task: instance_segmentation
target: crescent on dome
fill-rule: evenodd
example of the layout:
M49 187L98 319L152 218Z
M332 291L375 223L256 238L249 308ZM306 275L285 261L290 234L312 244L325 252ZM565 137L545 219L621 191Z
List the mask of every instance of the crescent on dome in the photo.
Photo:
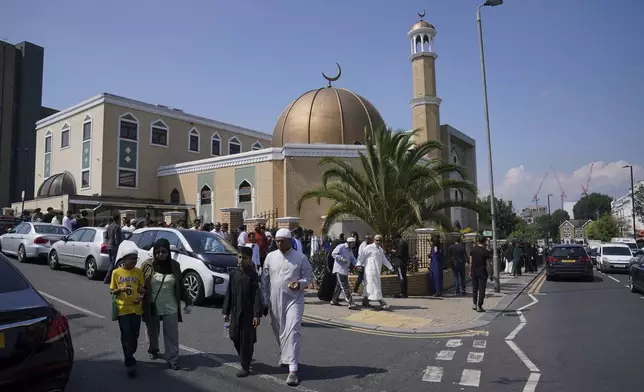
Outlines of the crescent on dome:
M331 87L331 83L338 80L341 77L342 71L341 67L339 63L336 63L338 70L338 72L336 76L332 77L327 76L324 72L322 72L322 76L328 81L328 87Z
M426 13L424 9L422 12L419 12L417 13L420 18L420 20L424 20L422 19L424 18Z

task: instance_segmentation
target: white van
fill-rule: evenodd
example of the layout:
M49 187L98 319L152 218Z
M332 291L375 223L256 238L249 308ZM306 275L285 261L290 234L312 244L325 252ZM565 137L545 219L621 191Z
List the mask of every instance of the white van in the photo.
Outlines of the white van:
M628 245L632 252L638 249L640 249L639 248L636 242L633 238L625 237L616 237L611 239L612 244L613 243L623 243Z
M633 256L633 254L628 244L620 242L613 242L609 243L603 243L596 252L596 267L598 271L603 272L613 270L620 270L625 272L629 272L630 261Z

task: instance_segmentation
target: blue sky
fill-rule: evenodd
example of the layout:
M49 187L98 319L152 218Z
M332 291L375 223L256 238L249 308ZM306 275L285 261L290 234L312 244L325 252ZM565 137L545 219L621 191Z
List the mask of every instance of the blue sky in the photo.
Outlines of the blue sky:
M488 192L488 183L480 68L475 13L480 0L386 1L382 0L320 1L178 1L67 0L57 1L9 0L0 14L0 37L14 43L27 40L46 47L43 105L61 109L104 91L148 102L164 104L222 121L270 133L283 108L304 91L324 86L320 72L334 73L336 61L343 66L343 76L335 85L348 88L370 99L393 128L411 128L411 71L406 33L417 18L416 11L426 10L426 18L436 26L438 95L443 99L440 122L451 124L478 141L478 179L481 192ZM519 207L529 204L542 176L554 164L570 201L578 197L590 163L596 161L591 189L618 196L626 192L630 179L622 164L636 164L636 180L644 177L642 150L644 143L644 60L643 0L507 0L503 7L485 8L483 16L497 195L514 201ZM544 201L548 192L560 193L551 172L541 194Z

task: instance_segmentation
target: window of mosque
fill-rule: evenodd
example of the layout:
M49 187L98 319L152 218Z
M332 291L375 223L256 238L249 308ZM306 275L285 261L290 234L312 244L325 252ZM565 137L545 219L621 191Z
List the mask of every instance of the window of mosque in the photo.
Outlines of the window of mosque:
M81 188L89 188L90 186L90 171L88 170L84 170L81 174Z
M254 151L263 149L263 147L259 142L255 142L252 147L253 152Z
M92 124L91 119L83 123L83 141L85 141L91 139Z
M52 144L52 139L51 135L49 135L45 137L45 153L47 153L51 152Z
M175 204L180 204L180 193L176 188L174 189L173 189L170 195L170 203Z
M200 151L199 147L200 143L199 137L199 133L196 129L192 129L189 134L189 150L192 152L198 152Z
M151 125L151 139L150 143L154 145L163 146L168 146L168 127L162 121L158 121Z
M206 185L204 185L201 190L200 193L200 204L203 205L210 205L212 202L212 192L210 188Z
M129 170L119 169L118 174L118 185L122 187L128 187L135 188L136 186L136 171L132 170Z
M228 145L229 153L230 155L234 154L238 154L241 153L242 148L241 143L237 138L233 137L229 142L229 147Z
M124 116L120 121L120 138L125 139L137 141L138 139L138 123L128 120L127 121Z
M252 188L250 184L246 181L243 181L240 185L238 189L238 199L239 203L250 202L252 201Z
M70 143L70 130L68 126L61 131L61 148L69 147Z
M220 156L221 154L221 139L218 134L214 134L212 137L211 142L211 155L216 156Z

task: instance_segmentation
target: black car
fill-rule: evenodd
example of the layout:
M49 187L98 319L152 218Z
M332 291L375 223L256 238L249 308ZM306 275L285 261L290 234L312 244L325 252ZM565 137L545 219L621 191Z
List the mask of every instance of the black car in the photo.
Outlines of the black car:
M591 260L583 245L573 244L556 244L552 249L547 259L546 266L546 279L549 281L557 277L573 277L582 278L590 281L594 281L593 267Z
M64 391L73 365L74 352L67 318L46 300L9 261L4 255L0 255L0 391L29 391L37 392Z
M629 287L631 292L635 293L637 292L644 293L644 255L639 254L632 259L630 263L629 276Z

